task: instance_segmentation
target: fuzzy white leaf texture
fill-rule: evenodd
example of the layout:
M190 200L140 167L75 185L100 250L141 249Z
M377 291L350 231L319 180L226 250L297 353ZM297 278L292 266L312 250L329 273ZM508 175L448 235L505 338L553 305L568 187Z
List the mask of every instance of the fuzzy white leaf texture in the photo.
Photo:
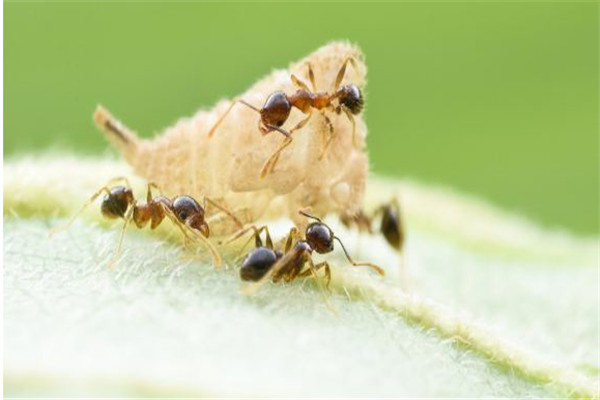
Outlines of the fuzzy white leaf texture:
M17 397L217 397L526 398L599 398L600 384L598 239L549 230L473 198L446 189L409 182L372 177L367 188L369 208L398 195L406 223L405 275L400 273L401 258L380 235L361 234L343 227L332 215L327 221L355 258L376 263L387 271L383 278L364 268L349 266L340 250L314 259L332 263L332 283L324 297L312 277L287 283L267 283L251 296L243 294L236 249L219 246L227 265L216 269L205 252L191 253L174 230L141 231L131 227L125 234L122 255L113 268L107 268L117 244L121 224L103 221L97 201L67 230L48 237L49 230L64 223L107 180L130 172L125 164L111 160L50 156L5 161L4 168L4 396ZM281 240L292 225L284 218L268 222L274 237ZM143 183L131 176L136 196L144 197Z

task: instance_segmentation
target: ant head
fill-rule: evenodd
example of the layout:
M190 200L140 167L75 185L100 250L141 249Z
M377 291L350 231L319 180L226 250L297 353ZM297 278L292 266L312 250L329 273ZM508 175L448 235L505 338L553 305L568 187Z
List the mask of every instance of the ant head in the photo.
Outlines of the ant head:
M292 106L288 98L284 92L276 91L269 96L260 112L262 122L266 125L272 125L278 127L282 126L288 118L291 111Z
M306 230L306 241L310 246L313 249L318 253L323 254L333 251L333 244L334 234L332 230L325 224L319 221L320 222L314 222L309 225Z
M340 104L349 110L353 115L359 114L362 110L364 105L364 101L362 93L357 85L351 84L350 85L346 85L339 89L339 98Z
M179 220L192 228L200 231L205 237L209 237L209 230L208 226L204 220L204 210L195 199L186 195L176 196L171 205L171 209Z
M400 250L402 246L403 239L402 230L400 224L400 217L398 212L395 208L390 205L382 206L382 216L380 228L381 232L384 236L387 242L395 249Z
M104 216L108 218L115 218L124 217L128 207L134 203L134 197L131 189L123 186L116 186L111 188L109 194L105 195L101 205L101 211Z
M243 281L258 281L268 272L283 254L279 251L274 251L265 247L257 247L250 252L245 259L240 270L240 276Z

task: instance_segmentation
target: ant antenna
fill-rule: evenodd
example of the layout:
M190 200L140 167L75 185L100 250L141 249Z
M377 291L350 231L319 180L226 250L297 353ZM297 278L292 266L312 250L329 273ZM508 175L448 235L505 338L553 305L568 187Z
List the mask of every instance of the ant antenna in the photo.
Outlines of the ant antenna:
M234 99L229 107L211 128L208 133L208 138L212 137L219 126L235 105L238 102L250 108L260 114L260 110L254 106L241 99Z
M364 266L368 267L372 269L380 275L383 276L385 275L385 271L380 267L374 264L366 262L357 262L352 259L344 245L340 239L340 238L334 235L334 239L338 241L342 248L349 262L354 266Z
M308 218L313 219L319 222L319 223L323 223L321 219L313 215L309 214L303 210L300 210L299 213L304 216Z

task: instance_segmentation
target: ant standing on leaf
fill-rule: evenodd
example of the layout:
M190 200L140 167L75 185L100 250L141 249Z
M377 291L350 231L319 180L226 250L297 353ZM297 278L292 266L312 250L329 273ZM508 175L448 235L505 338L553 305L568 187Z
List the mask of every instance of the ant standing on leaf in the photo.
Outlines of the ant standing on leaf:
M348 261L354 266L365 266L370 268L380 275L385 275L385 271L380 267L371 263L354 261L339 238L334 233L322 220L303 211L299 211L301 215L314 220L306 229L304 239L300 238L297 228L292 228L287 238L284 251L274 250L272 241L267 226L259 228L252 226L239 232L228 241L230 242L238 238L250 230L254 230L254 235L256 248L249 252L244 261L240 270L241 280L255 282L244 292L251 294L270 279L277 282L283 279L286 283L298 277L314 276L323 294L323 289L317 275L317 271L324 268L326 278L326 284L328 288L331 278L331 272L328 262L324 261L317 264L312 260L312 251L322 254L331 253L334 249L334 240L338 241L342 248ZM265 247L259 235L264 230L266 234L266 245Z
M358 228L359 232L366 232L373 233L372 223L375 218L381 214L381 219L379 227L379 231L384 237L389 245L402 255L401 274L404 279L405 275L404 249L405 237L405 232L399 202L397 198L393 198L391 201L378 207L371 216L366 215L362 210L353 215L344 214L340 216L340 220L344 226L350 228L353 224Z
M241 229L242 225L238 219L229 211L212 200L206 197L202 206L192 197L185 195L176 196L172 200L164 196L152 196L152 188L159 190L156 184L148 183L146 203L141 203L136 200L131 189L131 186L126 178L115 178L96 192L72 218L67 225L56 228L50 232L50 236L61 230L68 229L80 214L103 193L106 193L101 204L101 211L103 216L108 219L124 218L124 222L121 233L117 250L114 257L109 266L112 267L120 254L123 237L127 227L132 220L140 230L150 222L150 228L154 229L161 224L166 216L181 230L187 240L196 239L203 242L211 253L215 265L219 267L222 263L220 255L209 240L210 230L205 218L206 201L232 218L237 226ZM109 187L110 183L122 181L127 185Z
M212 137L217 129L236 103L240 103L250 108L260 114L259 127L260 132L265 135L273 131L281 133L285 138L279 148L267 159L260 172L261 179L272 172L282 151L292 142L291 134L305 126L311 118L313 109L319 110L324 117L329 127L329 135L319 158L320 159L324 156L334 136L332 123L324 113L325 109L338 113L344 112L352 123L353 129L353 143L356 143L355 132L355 123L353 115L359 114L363 109L364 101L361 91L356 85L350 84L339 87L345 74L348 62L352 63L353 67L358 70L357 62L353 57L349 57L343 63L337 75L332 93L322 92L317 92L312 64L308 63L308 74L312 86L312 90L302 81L292 73L291 80L299 89L289 96L280 90L270 94L261 110L241 99L236 99L208 132L208 136ZM287 121L293 106L308 115L288 131L280 127ZM337 99L337 107L332 103Z

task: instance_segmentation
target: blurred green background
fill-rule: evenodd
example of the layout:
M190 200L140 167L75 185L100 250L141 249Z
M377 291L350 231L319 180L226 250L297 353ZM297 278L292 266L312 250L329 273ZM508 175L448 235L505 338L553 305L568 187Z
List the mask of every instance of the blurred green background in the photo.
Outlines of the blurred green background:
M446 185L470 192L550 226L561 227L583 234L598 233L599 160L598 119L598 3L309 3L305 4L245 3L4 3L4 156L59 149L101 155L108 146L92 125L91 113L100 101L142 136L150 136L201 106L210 106L220 98L236 95L274 67L283 67L333 39L348 39L360 45L366 54L369 71L366 117L369 127L368 143L374 172Z

